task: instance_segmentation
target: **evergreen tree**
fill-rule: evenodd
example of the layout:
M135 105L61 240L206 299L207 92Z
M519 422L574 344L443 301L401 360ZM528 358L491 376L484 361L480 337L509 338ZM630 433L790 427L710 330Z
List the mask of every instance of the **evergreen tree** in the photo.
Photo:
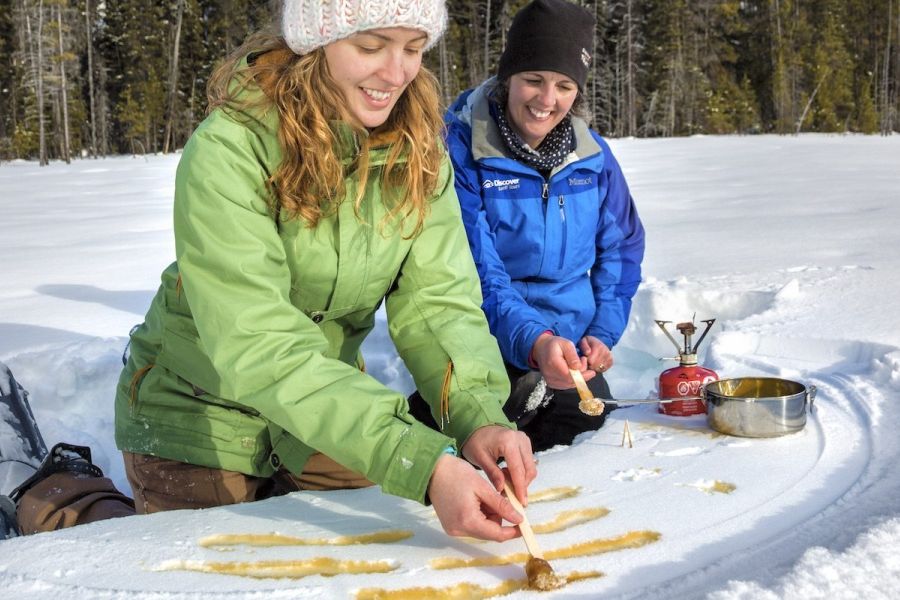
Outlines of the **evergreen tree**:
M890 86L890 79L884 68L890 61L885 62L885 53L889 56L891 52L890 45L897 42L894 33L896 25L893 21L895 0L848 0L846 4L847 17L846 21L848 45L853 64L853 110L850 129L866 133L874 133L880 129L879 103L887 105L886 93Z
M708 101L704 108L705 122L704 131L711 133L745 133L761 130L759 103L751 82L746 59L741 53L751 32L748 21L742 18L743 2L735 0L706 2L703 15L701 67L704 74L703 82L707 87L704 91Z
M17 122L17 79L22 75L14 57L15 45L15 30L13 22L13 13L12 0L0 0L0 159L11 154L12 150L12 135L16 128Z
M843 0L823 0L812 14L812 22L817 33L809 63L809 71L810 83L814 82L811 116L811 124L814 131L841 132L848 130L853 110L853 73L852 62L848 47L845 4ZM802 122L797 128L802 128Z
M585 92L594 125L605 135L665 136L710 133L825 131L891 132L900 128L900 0L578 0L595 17L594 58ZM280 0L166 0L150 3L127 0L0 0L0 159L18 157L45 160L85 154L152 152L182 147L206 112L206 85L216 64L239 46L249 33L277 24ZM530 0L448 0L448 32L424 62L439 77L444 103L494 73L513 15Z
M107 87L112 117L111 139L115 141L114 152L152 152L160 149L165 103L165 91L163 83L166 79L168 54L167 35L168 25L171 21L172 2L149 3L115 2L106 4L103 13L105 27L99 33L97 41L98 48L108 67L115 75L108 80Z

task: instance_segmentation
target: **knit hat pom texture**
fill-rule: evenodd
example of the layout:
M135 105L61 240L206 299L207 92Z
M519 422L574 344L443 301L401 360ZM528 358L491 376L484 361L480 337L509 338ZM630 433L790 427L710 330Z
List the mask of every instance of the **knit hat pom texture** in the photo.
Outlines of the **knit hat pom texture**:
M405 27L423 31L429 36L425 50L437 43L447 26L447 15L445 1L438 0L285 0L283 6L282 33L286 43L295 54L305 54L333 42L366 30L395 27Z

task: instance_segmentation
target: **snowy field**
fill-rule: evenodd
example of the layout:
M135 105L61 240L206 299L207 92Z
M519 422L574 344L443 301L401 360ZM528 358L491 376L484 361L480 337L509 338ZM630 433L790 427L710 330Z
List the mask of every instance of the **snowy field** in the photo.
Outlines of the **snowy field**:
M745 439L714 434L703 417L665 417L653 405L622 408L596 433L540 455L539 475L532 487L531 523L546 526L537 537L560 574L579 572L585 576L551 596L560 598L891 599L900 597L900 136L696 137L664 140L613 140L647 231L645 278L623 341L615 348L616 366L608 375L614 394L622 398L651 398L657 375L673 363L660 363L675 351L652 321L718 319L706 341L699 360L725 377L776 376L816 386L819 392L804 431L777 439ZM515 588L524 578L521 539L503 545L445 537L431 509L370 490L298 494L240 506L137 517L0 542L0 588L5 599L318 599L376 597L374 591L433 586L434 596L411 590L405 598L450 597L436 594L456 588L457 598L512 591L511 598L539 597ZM40 169L35 163L0 164L0 357L31 393L31 402L48 444L63 440L93 446L96 461L125 490L121 459L113 443L113 394L128 329L140 321L158 284L159 273L172 260L171 197L177 156L76 161ZM390 346L383 320L364 347L370 374L395 389L410 392L410 378ZM311 545L209 544L209 536L279 534ZM299 576L326 563L319 558L359 561L382 572ZM340 537L378 533L406 538L340 546ZM264 562L289 577L259 577ZM626 418L634 448L621 447ZM201 572L230 568L235 574Z

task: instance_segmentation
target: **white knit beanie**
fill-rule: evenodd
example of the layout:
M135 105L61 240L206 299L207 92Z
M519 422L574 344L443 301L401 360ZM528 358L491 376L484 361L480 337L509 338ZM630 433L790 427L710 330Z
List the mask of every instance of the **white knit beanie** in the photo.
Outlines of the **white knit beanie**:
M282 23L282 33L286 43L295 54L305 54L317 48L365 30L394 27L406 27L423 31L429 35L425 50L436 44L447 27L447 12L444 0L284 0Z

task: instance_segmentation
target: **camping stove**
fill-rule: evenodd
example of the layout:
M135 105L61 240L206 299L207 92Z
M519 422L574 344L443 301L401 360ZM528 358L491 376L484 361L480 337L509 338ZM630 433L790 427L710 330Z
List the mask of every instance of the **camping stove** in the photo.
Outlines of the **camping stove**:
M678 357L662 360L679 360L679 365L662 372L659 377L659 399L667 401L659 403L659 412L673 416L688 416L706 413L706 406L701 397L701 388L705 384L719 379L717 372L697 364L697 349L716 320L711 319L701 321L707 325L696 343L692 344L691 340L697 329L693 322L677 323L674 328L683 335L683 346L679 344L666 327L671 321L655 321L678 350Z

